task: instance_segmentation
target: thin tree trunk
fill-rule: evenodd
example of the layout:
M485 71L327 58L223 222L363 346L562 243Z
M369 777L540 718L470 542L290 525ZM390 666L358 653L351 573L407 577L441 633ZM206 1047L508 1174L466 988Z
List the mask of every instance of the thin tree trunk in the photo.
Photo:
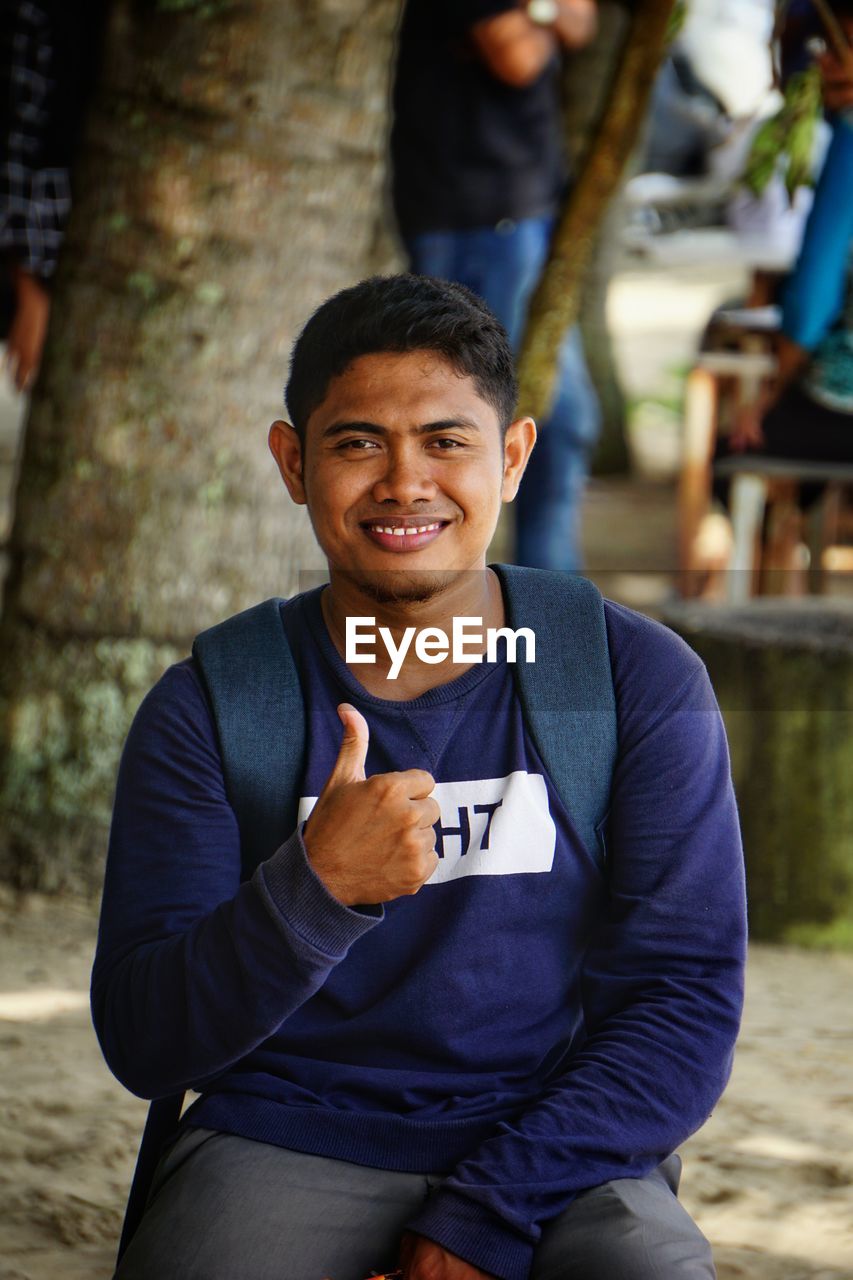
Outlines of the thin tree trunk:
M268 423L279 414L288 353L298 325L321 298L373 270L384 166L387 85L397 0L243 0L238 4L145 4L118 0L108 31L103 81L94 104L77 178L77 198L57 288L45 361L28 423L2 628L0 807L0 877L35 888L95 885L99 878L118 752L139 697L200 629L264 596L292 591L301 568L323 565L303 511L290 505L264 445Z
M607 298L626 210L620 198L624 177L601 220L584 278L578 316L587 364L601 408L601 433L593 464L596 473L626 473L630 467L626 433L626 406L607 317ZM600 0L598 7L598 35L591 45L567 59L564 77L564 121L572 168L579 172L595 138L620 59L630 21L629 12L622 0Z
M601 431L592 461L592 470L595 475L627 474L631 468L627 437L627 404L617 363L607 311L608 292L619 253L620 237L626 215L624 202L618 193L613 198L601 222L598 236L584 280L578 318L587 364L598 398L601 411Z
M675 0L636 0L609 99L592 144L559 221L546 267L532 300L520 358L520 407L535 417L546 417L555 392L558 350L565 331L578 317L585 273L592 253L599 225L639 137L653 83L664 50L669 23Z

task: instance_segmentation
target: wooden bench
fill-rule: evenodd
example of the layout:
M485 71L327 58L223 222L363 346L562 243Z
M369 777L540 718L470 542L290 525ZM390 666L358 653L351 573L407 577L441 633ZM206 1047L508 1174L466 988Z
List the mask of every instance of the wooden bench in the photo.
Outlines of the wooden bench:
M810 554L807 579L810 591L819 592L824 586L823 552L837 537L841 505L846 490L853 491L853 463L819 463L808 460L788 460L743 453L722 459L714 466L714 475L731 479L730 509L733 532L733 550L726 581L726 598L730 604L742 603L755 593L757 573L761 565L765 515L775 482L786 482L794 492L803 484L817 483L826 485L826 491L808 523L808 548Z
M689 596L702 593L705 562L699 551L700 532L710 511L713 480L713 459L718 435L722 434L721 419L733 420L739 407L757 400L764 386L776 377L777 362L766 337L741 332L738 348L723 350L702 350L686 379L681 464L678 492L678 547L682 595ZM717 340L717 335L712 332L711 341Z

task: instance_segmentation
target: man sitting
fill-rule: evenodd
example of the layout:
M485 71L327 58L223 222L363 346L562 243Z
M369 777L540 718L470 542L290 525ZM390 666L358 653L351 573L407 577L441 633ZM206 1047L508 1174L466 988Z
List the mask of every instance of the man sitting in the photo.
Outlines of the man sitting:
M292 424L274 422L269 443L292 501L306 506L329 567L329 585L271 606L282 655L270 661L248 614L200 637L194 658L170 668L141 705L120 768L93 982L94 1021L109 1065L130 1090L152 1099L190 1089L200 1093L162 1155L144 1214L118 1269L120 1279L360 1280L370 1271L400 1267L405 1280L712 1278L709 1246L677 1201L678 1145L709 1116L729 1073L741 1006L745 927L742 859L723 728L703 665L675 635L563 574L485 566L501 505L513 499L536 436L531 418L515 416L516 387L506 334L485 306L462 286L405 275L366 281L329 299L308 322L294 349L287 398ZM510 600L526 599L528 634L495 652L494 633L515 623ZM300 807L266 831L264 813L291 786ZM291 659L302 710L276 709ZM302 744L276 759L273 743L281 734ZM525 693L534 670L544 704ZM467 643L454 653L454 618Z

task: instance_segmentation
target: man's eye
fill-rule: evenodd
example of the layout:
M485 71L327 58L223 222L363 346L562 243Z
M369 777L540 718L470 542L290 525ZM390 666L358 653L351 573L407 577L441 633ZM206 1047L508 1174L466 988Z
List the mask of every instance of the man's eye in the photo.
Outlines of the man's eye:
M375 441L368 438L353 438L342 442L337 446L338 450L368 451L378 447Z
M464 442L450 437L439 437L430 442L444 452L464 447Z

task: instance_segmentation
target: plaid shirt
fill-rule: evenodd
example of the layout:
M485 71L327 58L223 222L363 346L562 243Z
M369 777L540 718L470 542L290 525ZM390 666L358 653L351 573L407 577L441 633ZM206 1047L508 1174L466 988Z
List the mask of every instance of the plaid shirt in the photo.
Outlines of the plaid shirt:
M47 167L44 162L44 139L52 111L56 110L53 30L45 8L34 0L8 0L0 5L3 24L3 65L0 69L0 90L6 98L4 137L0 137L0 251L9 255L27 271L44 279L53 276L71 205L70 178L68 167Z

